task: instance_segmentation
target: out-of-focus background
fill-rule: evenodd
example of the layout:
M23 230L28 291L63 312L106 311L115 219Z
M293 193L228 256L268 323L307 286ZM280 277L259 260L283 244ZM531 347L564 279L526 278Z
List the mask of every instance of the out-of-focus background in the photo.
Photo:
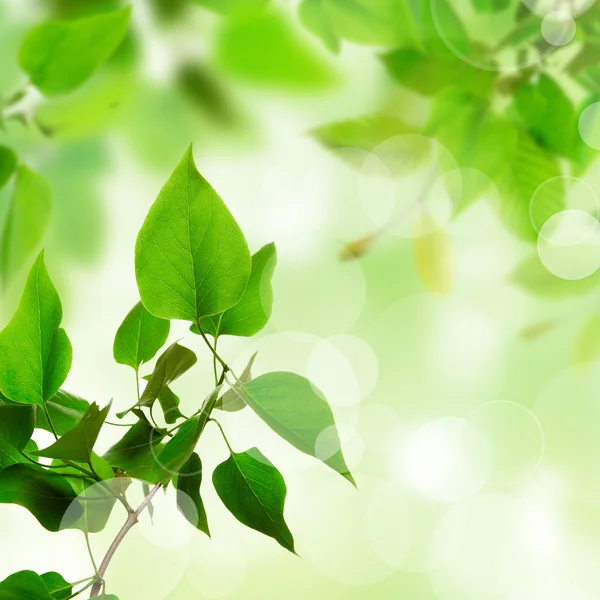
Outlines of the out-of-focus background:
M117 50L77 91L48 97L28 84L16 56L28 29L48 20L74 20L121 7L118 0L1 0L0 5L0 92L5 100L23 88L24 97L5 105L0 141L48 183L52 206L41 236L28 240L36 221L24 222L22 241L3 225L2 322L11 316L29 266L41 246L63 302L66 328L74 346L74 363L65 388L86 398L121 409L131 406L136 387L130 371L112 360L112 344L117 327L138 298L133 265L134 240L150 205L191 141L198 169L222 196L246 234L252 250L274 240L280 256L274 279L275 305L271 322L256 339L222 339L219 351L239 370L257 349L256 373L285 369L307 375L331 401L358 489L277 439L253 414L226 414L221 420L236 451L258 445L284 475L289 486L286 513L301 559L234 521L211 490L209 473L227 454L218 433L209 428L201 443L206 473L203 488L213 539L191 528L177 510L171 492L157 498L153 525L147 517L130 535L108 571L109 591L124 599L169 600L196 598L268 599L403 598L426 600L591 600L600 599L600 350L598 196L600 10L593 1L461 0L134 0L129 32ZM1 552L0 579L19 569L58 570L71 581L89 575L89 566L80 532L45 533L26 510L5 504L0 511ZM212 359L181 323L170 334L200 353L199 365L174 386L185 407L196 408L211 388ZM91 536L93 548L100 557L121 524L118 514L104 533ZM2 219L8 223L16 183L10 180L0 192ZM117 428L101 438L102 451L121 435Z

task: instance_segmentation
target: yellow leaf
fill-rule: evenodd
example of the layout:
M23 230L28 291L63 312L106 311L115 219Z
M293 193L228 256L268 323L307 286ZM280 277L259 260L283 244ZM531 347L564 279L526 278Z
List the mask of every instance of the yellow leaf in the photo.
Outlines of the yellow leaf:
M380 231L375 231L363 237L348 243L344 246L340 252L340 260L351 260L359 258L369 251L372 245L382 232Z

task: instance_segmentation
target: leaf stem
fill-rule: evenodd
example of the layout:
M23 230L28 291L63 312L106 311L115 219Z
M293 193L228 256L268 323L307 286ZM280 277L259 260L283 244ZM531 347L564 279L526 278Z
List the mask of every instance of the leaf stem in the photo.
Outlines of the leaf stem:
M219 421L213 418L209 418L209 421L214 422L217 426L218 427L227 446L231 454L235 454L228 440L223 428L219 422Z
M214 357L214 359L218 361L221 365L224 370L230 370L228 366L225 362L219 355L216 350L216 342L214 347L210 342L207 337L200 325L199 319L196 325L200 334L208 347L211 351Z
M120 545L128 533L138 522L139 517L143 511L147 508L156 494L161 488L163 484L157 483L148 494L140 505L136 510L129 514L127 520L113 541L106 554L99 568L91 590L90 598L98 597L104 585L104 577L112 559Z
M92 551L89 537L89 533L85 530L83 532L85 537L86 545L91 562L96 576L98 576L98 568Z

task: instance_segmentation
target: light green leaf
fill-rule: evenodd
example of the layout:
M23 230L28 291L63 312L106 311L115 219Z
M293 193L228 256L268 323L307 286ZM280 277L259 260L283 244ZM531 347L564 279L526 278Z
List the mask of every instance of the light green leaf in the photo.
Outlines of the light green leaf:
M246 407L243 397L235 388L233 388L226 391L217 401L214 408L229 412L238 412ZM258 351L252 355L243 371L239 377L239 381L242 383L246 383L252 379L252 368L256 357L258 353Z
M152 462L156 448L164 438L164 434L155 429L146 420L140 420L129 429L125 435L104 454L104 458L108 463L114 467L118 467L125 471L135 470L144 467Z
M193 366L197 362L197 358L194 352L176 342L167 348L157 361L153 372L140 399L139 406L150 406L159 396L163 390Z
M183 515L193 526L207 534L210 538L210 533L205 508L200 493L200 488L202 480L202 465L200 457L194 452L179 472L177 479L177 504L180 511Z
M579 365L598 360L600 357L600 313L596 313L586 320L576 339L573 351L573 363Z
M325 6L326 0L303 0L298 8L299 14L299 18L306 28L322 40L327 48L336 54L340 49L340 40L335 31L332 23Z
M49 221L52 201L50 187L46 180L40 175L26 166L22 164L17 171L16 182L2 236L2 278L6 283L29 260L34 251L38 249L44 237Z
M317 458L349 480L352 484L356 485L343 456L332 410L320 391L307 379L294 373L286 372L275 372L262 375L244 384L238 384L234 387L243 397L245 402L279 435L299 450ZM328 449L325 456L319 456L317 449L317 442L322 434L326 435Z
M201 319L200 324L205 333L209 333L216 338L220 335L228 335L248 337L253 336L265 327L272 313L273 293L271 282L277 260L275 244L271 243L264 246L252 256L252 269L246 289L240 301L234 306L221 314Z
M67 527L81 516L82 508L76 500L77 495L72 488L67 480L61 475L49 472L34 465L24 464L15 464L0 472L0 504L18 504L29 510L45 529L55 532Z
M213 474L213 484L220 498L228 509L241 523L274 539L282 546L294 553L294 539L284 519L284 506L287 489L284 479L279 472L256 447L242 453L232 453L228 459L216 467Z
M210 185L197 171L190 146L151 208L137 238L135 257L137 283L144 306L154 315L166 319L179 319L198 323L200 318L222 312L233 306L241 299L249 279L251 267L251 257L243 234L226 206Z
M138 302L125 318L118 330L114 342L113 351L115 362L130 366L137 371L140 365L151 360L166 341L170 330L170 322L156 317L147 311L141 302Z
M55 395L64 381L70 369L72 358L72 347L64 330L59 328L62 318L62 308L59 297L48 275L41 252L28 275L23 294L15 314L8 324L0 333L0 391L12 401L27 404L41 404Z
M16 155L13 150L5 146L0 146L0 189L4 187L16 169L18 160Z
M68 600L72 594L73 586L66 581L58 572L49 572L41 575L41 577L52 597L56 600Z
M49 424L46 416L44 412L41 408L37 408L35 413L36 419L35 427L41 429L52 432L54 427L54 429L59 436L63 435L77 424L90 407L89 402L75 395L69 393L63 390L59 390L52 398L44 404L50 416L53 428Z
M92 451L105 420L110 410L110 404L100 411L97 403L92 403L88 410L83 417L73 428L69 430L50 446L35 453L40 456L57 459L70 460L81 463L90 463Z
M191 0L195 3L225 16L230 16L242 13L250 13L258 11L267 6L270 0Z
M55 596L51 595L45 580L36 573L32 571L20 571L9 576L4 581L0 582L0 600L62 600L65 596Z
M103 13L72 21L49 21L36 26L27 33L19 52L19 64L30 77L32 82L45 94L52 95L70 92L75 89L91 76L97 68L109 58L121 43L127 30L131 11L129 7L118 11Z

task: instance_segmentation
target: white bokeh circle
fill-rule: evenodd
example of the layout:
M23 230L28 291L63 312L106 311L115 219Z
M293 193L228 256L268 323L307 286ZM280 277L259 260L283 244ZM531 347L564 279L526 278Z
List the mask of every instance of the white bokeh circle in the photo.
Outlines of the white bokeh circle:
M600 150L600 102L595 102L585 108L579 118L578 127L581 138L587 145L596 150Z
M554 46L562 46L571 42L575 36L577 28L575 21L570 13L564 10L549 12L542 21L541 29L542 35L547 42Z

